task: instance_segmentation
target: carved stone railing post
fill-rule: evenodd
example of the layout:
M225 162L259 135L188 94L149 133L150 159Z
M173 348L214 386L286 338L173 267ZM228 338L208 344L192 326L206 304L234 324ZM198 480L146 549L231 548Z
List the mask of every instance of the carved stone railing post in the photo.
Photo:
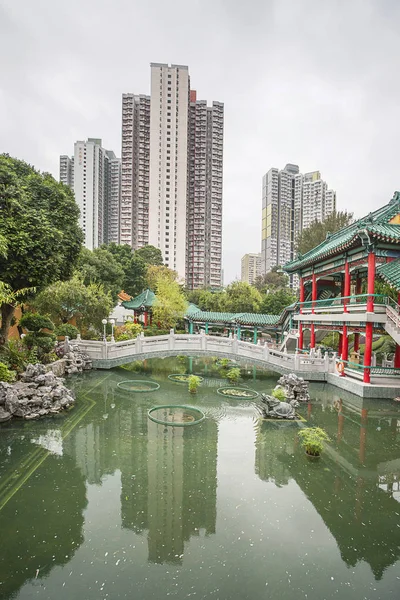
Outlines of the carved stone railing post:
M329 353L327 352L325 352L324 357L324 371L328 373L330 369L330 364Z
M294 357L294 369L295 371L299 371L300 369L300 356L297 349L296 349Z
M263 348L263 359L266 361L268 361L269 357L269 348L267 342L265 342Z
M238 341L237 336L238 335L234 334L232 342L232 352L233 354L237 354L238 352Z
M175 346L175 338L174 329L170 329L170 331L168 341L168 346L169 350L173 350Z

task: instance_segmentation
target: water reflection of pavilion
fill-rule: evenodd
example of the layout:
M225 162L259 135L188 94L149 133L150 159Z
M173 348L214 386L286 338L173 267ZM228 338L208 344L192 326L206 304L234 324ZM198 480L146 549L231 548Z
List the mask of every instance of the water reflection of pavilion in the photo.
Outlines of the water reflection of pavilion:
M326 449L321 464L307 462L297 442L297 427L279 428L270 423L263 424L258 433L256 444L256 459L255 470L261 479L274 482L279 486L287 484L293 478L320 515L336 541L343 560L349 566L354 566L360 561L366 561L370 566L376 579L380 579L386 569L400 559L398 520L400 496L399 490L400 472L400 412L396 406L365 401L358 407L338 399L324 404L309 405L307 409L309 424L321 426L327 430L332 440Z

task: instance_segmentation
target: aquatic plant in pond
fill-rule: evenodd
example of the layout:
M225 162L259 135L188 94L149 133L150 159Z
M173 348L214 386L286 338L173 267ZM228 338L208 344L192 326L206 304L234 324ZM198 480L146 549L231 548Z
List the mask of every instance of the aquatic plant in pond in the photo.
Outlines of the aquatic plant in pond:
M188 388L190 393L196 393L199 386L201 382L200 377L199 377L195 375L190 375L188 379Z
M236 367L232 368L226 373L226 378L232 383L236 383L240 378L240 369Z
M272 390L271 395L277 399L281 402L284 402L286 399L286 394L284 390L281 386L277 386Z
M323 441L330 441L329 437L325 430L319 427L313 427L309 428L304 428L297 433L301 440L302 445L308 455L318 457L316 456L320 456L324 446Z

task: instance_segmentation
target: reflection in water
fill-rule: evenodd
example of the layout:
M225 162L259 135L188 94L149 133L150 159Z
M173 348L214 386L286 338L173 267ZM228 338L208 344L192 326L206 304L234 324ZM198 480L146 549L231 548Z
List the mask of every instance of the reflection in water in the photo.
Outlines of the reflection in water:
M267 584L269 597L352 600L357 597L379 599L398 598L400 491L399 407L390 403L364 402L322 386L311 386L312 403L300 409L310 425L320 425L328 431L331 440L321 460L309 463L298 443L297 432L302 423L257 423L251 402L220 398L212 385L221 375L212 365L192 360L192 371L203 375L207 365L207 382L193 398L185 388L167 380L167 374L191 367L169 361L150 361L131 378L156 378L162 386L157 392L140 394L122 393L116 383L129 377L126 371L94 372L68 381L77 389L78 401L74 410L56 418L35 422L13 422L0 427L0 531L7 544L2 544L0 570L0 597L24 600L40 595L44 600L79 598L126 598L134 593L145 600L172 595L180 600L191 596L240 600L264 598ZM154 424L146 415L155 404L193 404L207 415L200 425L178 428ZM274 388L276 378L251 380L251 387L262 392Z
M262 423L257 434L255 472L263 481L272 481L278 486L287 485L292 478L311 502L335 538L342 557L346 564L353 567L360 561L366 561L370 566L376 580L380 580L385 570L400 559L400 518L400 496L399 492L400 470L400 452L398 445L400 438L400 416L397 408L364 403L367 407L346 405L342 399L333 399L329 402L302 407L311 425L324 426L331 438L320 461L308 464L307 459L298 447L296 426L289 429L285 423Z
M120 496L122 526L137 533L148 532L148 561L156 563L181 563L184 551L184 543L203 529L206 535L216 532L216 504L217 424L211 419L196 426L174 427L158 425L147 418L148 405L132 403L132 395L124 395L125 401L111 409L111 405L115 403L116 384L114 380L106 379L100 388L105 401L102 415L98 412L85 427L74 431L65 442L64 451L73 456L89 484L101 484L103 477L117 470L121 472L122 487Z

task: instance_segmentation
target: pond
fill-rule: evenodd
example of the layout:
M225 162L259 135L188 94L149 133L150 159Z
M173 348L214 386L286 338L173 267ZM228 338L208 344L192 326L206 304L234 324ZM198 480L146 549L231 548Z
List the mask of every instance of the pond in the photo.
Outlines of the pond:
M247 599L399 599L400 587L400 408L394 401L366 401L321 384L310 385L312 401L298 409L305 422L259 422L254 406L257 400L220 396L216 391L227 383L212 360L176 359L153 360L110 371L96 371L68 378L66 383L76 391L77 405L68 413L34 422L13 421L0 426L0 599L123 599L195 598L240 600ZM202 410L206 418L198 424L181 427L166 426L150 420L147 413L154 405L186 404ZM324 427L332 438L320 460L310 461L298 444L297 431L307 423ZM271 373L263 373L244 366L240 384L256 391L271 391L278 377ZM167 375L193 372L204 378L196 395L189 395L186 384L173 381ZM118 382L139 381L139 393ZM150 379L160 386L145 385Z

